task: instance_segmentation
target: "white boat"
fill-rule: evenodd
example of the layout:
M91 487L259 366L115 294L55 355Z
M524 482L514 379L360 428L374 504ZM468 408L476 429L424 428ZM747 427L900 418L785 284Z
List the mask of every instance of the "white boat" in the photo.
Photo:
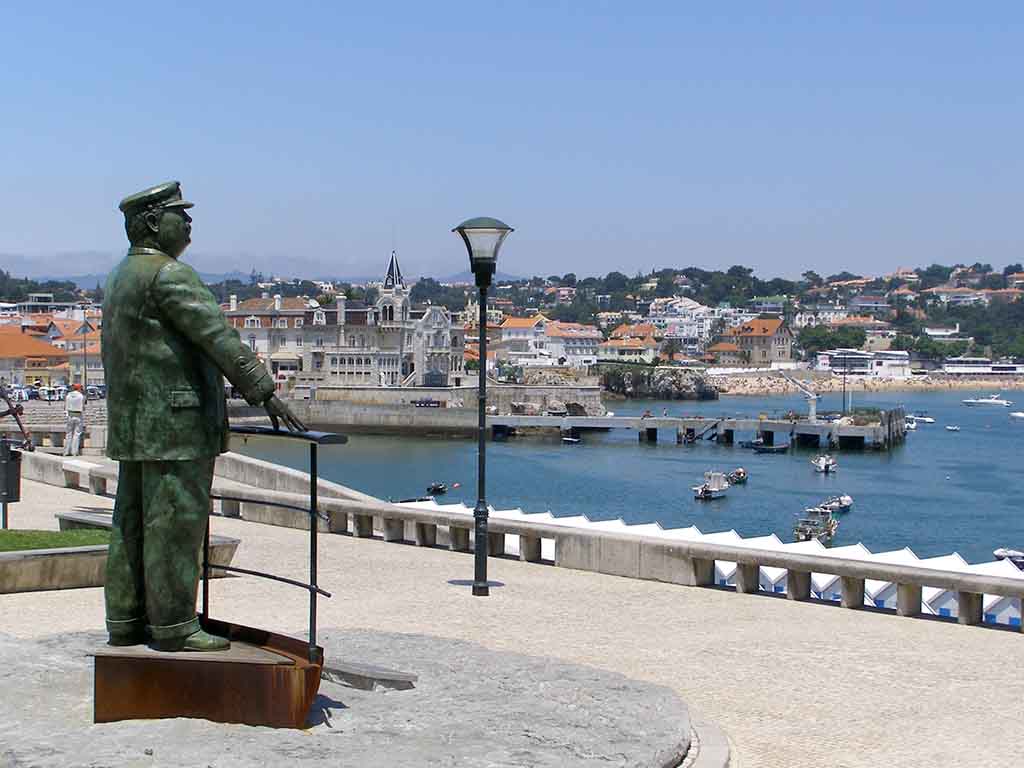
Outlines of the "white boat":
M816 472L828 474L838 471L838 463L835 458L828 454L822 454L810 460Z
M849 511L853 504L853 498L846 494L840 494L842 495L830 497L820 504L819 507L842 513Z
M906 416L905 419L905 425L907 430L912 431L917 430L917 423L916 419L912 416Z
M1024 419L1024 411L1019 411L1017 412L1012 412L1009 414L1011 418L1018 419Z
M948 431L955 432L959 432L961 428L957 425L948 425L944 428Z
M1024 552L1017 550L1006 548L999 548L993 551L993 556L998 560L1007 560L1022 570L1024 570Z
M724 497L729 485L724 473L712 471L704 472L704 483L698 486L693 486L694 496L696 500L710 500Z
M794 527L794 537L797 542L815 540L824 543L831 543L840 523L833 515L833 510L821 506L806 508Z
M917 422L929 424L935 423L935 419L925 414L915 414L911 417Z
M962 400L962 404L970 406L987 406L1010 407L1013 402L1002 398L996 393L983 398L971 398Z
M576 438L567 436L561 438L561 442L569 444L577 444L581 442L580 438Z

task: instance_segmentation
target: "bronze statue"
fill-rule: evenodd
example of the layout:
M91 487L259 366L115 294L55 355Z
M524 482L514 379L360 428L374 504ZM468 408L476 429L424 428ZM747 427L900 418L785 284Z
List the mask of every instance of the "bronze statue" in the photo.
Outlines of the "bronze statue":
M102 353L107 382L108 432L107 455L120 463L105 586L106 622L111 645L132 645L148 641L158 650L214 651L229 648L229 640L202 631L195 609L200 551L208 520L215 457L229 448L224 377L253 405L264 405L276 429L280 418L289 430L306 429L277 396L268 370L228 323L215 298L192 268L177 260L191 241L190 203L182 199L179 183L175 180L126 197L119 205L131 246L124 260L110 273L103 299Z

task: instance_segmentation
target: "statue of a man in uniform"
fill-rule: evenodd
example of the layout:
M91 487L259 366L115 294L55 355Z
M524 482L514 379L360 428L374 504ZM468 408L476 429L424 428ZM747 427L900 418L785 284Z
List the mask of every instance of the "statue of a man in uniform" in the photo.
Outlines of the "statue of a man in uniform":
M108 456L120 462L105 585L106 621L111 645L149 643L158 650L214 651L229 648L229 641L201 630L195 607L200 565L200 551L208 520L215 457L229 448L224 377L253 405L264 405L276 429L280 418L289 430L306 429L274 394L274 384L266 368L228 323L216 300L191 267L177 260L190 242L192 204L182 199L179 182L169 182L132 195L120 202L131 249L108 278L103 303L102 354L108 391Z

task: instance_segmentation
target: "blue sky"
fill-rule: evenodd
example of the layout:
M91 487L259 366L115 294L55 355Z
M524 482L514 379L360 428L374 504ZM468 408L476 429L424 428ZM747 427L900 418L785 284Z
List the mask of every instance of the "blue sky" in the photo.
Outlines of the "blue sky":
M998 265L1023 259L1024 5L1017 3L837 3L710 4L581 1L576 3L39 3L8 9L0 33L0 265L22 273L78 274L108 268L125 248L118 199L151 184L178 178L195 205L193 246L184 258L202 269L353 275L381 273L394 245L408 273L444 275L463 270L467 259L451 227L468 216L493 215L516 227L502 253L502 270L515 274L635 272L655 267L752 265L763 275L840 271L882 272L899 265L985 261Z

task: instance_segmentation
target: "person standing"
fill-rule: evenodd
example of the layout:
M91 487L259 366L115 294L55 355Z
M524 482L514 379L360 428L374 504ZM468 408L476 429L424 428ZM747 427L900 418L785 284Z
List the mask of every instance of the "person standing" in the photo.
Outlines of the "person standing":
M64 444L63 455L68 456L81 455L84 430L84 411L86 400L85 396L82 392L82 385L75 383L65 397L66 432Z
M216 456L228 449L228 422L223 381L226 377L249 404L264 406L276 430L280 419L290 431L306 429L278 397L266 367L226 319L217 301L192 268L178 260L191 241L191 203L182 199L179 182L173 181L144 190L120 202L131 249L107 279L103 305L102 354L106 375L108 419L107 456L120 462L105 585L106 625L111 645L133 645L147 642L158 651L217 651L229 648L229 640L203 631L195 607L200 568L200 552L208 523L212 480Z

